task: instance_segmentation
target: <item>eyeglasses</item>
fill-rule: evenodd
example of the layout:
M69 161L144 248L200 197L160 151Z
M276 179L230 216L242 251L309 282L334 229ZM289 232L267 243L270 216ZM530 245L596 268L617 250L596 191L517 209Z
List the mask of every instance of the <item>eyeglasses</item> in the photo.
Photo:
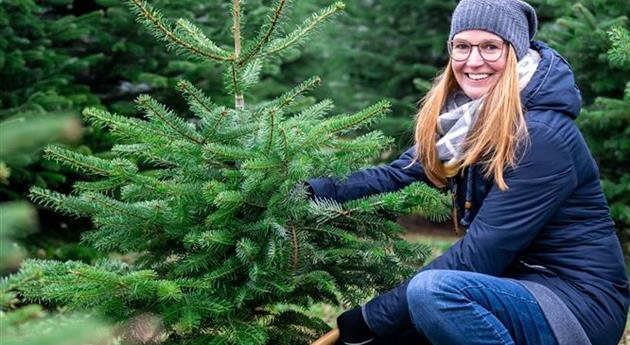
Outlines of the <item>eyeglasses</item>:
M450 58L456 61L464 61L469 58L474 47L478 47L478 51L482 59L488 62L495 62L501 58L504 49L505 41L498 41L494 40L486 41L474 45L469 42L462 40L455 40L446 42Z

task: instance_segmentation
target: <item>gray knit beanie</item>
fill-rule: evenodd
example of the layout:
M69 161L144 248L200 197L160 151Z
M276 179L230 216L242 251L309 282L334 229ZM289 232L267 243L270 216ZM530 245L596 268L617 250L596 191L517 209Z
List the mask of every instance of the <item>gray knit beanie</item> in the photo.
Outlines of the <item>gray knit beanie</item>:
M451 28L448 40L452 40L455 35L461 31L478 29L490 32L499 36L512 45L516 52L518 61L527 54L529 47L529 43L533 38L537 30L537 17L534 8L525 2L518 0L461 0L452 15Z

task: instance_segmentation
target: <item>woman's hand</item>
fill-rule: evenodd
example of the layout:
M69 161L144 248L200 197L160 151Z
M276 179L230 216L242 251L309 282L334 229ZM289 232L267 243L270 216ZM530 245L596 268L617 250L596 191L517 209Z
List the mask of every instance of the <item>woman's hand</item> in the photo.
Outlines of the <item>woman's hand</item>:
M339 340L337 341L336 345L376 345L378 341L376 336L368 327L363 317L360 307L356 307L341 314L337 319L337 323L340 334Z

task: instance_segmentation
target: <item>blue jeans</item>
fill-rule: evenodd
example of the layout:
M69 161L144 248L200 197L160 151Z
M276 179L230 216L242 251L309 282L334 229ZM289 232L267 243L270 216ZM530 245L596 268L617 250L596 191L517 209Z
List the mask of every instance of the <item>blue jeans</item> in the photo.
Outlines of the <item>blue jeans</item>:
M393 343L400 344L418 345L425 344L440 345L463 344L469 345L478 344L488 345L497 344L557 345L555 338L537 302L528 290L516 281L472 272L448 270L426 270L413 277L407 288L407 298L411 318L416 330L410 330Z

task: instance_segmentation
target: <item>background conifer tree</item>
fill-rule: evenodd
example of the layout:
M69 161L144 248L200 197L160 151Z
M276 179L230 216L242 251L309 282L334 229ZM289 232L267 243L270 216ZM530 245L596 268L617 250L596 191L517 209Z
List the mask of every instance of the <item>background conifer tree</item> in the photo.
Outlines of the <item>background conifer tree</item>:
M354 112L368 105L376 99L386 99L392 103L391 115L378 121L374 127L395 138L393 148L380 160L389 161L412 144L414 118L417 103L429 89L433 79L447 62L446 45L450 23L450 15L457 4L456 0L430 0L421 2L410 0L382 0L378 1L355 1L348 3L346 15L321 32L324 38L308 46L304 54L292 63L286 63L284 67L288 76L304 76L308 73L315 73L322 76L326 84L313 93L319 97L326 98L334 97L336 106L343 112ZM326 0L297 3L296 11L312 9ZM327 63L320 64L321 59L326 59Z
M0 279L0 327L1 341L3 345L35 345L58 344L79 345L91 341L109 339L108 329L95 320L79 315L59 315L47 318L43 306L36 304L21 305L17 292L17 288L24 280L37 279L32 275L17 275L10 277L5 276L6 272L11 272L17 268L25 253L18 241L38 228L35 207L24 201L0 202L0 271L2 275ZM53 141L75 141L79 138L82 128L77 118L60 115L54 118L48 117L34 117L14 119L0 122L0 182L6 183L11 172L10 168L21 154L30 152L40 146Z
M543 0L544 5L551 7L555 11L556 19L542 27L540 36L566 58L571 65L583 97L583 111L577 121L599 167L603 188L610 206L612 216L621 239L626 255L630 255L630 201L628 197L630 189L630 122L630 54L628 29L630 13L630 8L623 0L553 1Z
M142 95L135 101L144 118L125 117L93 107L83 112L90 124L110 128L118 143L112 148L113 160L84 155L56 145L46 149L47 157L95 177L75 184L74 193L67 195L36 187L31 190L33 200L68 214L91 217L95 229L85 234L82 241L102 251L126 254L127 262L105 259L92 266L77 262L27 261L15 277L36 276L20 285L20 291L26 299L95 310L113 320L124 320L146 312L161 316L165 327L162 339L171 344L305 344L329 328L327 324L304 311L315 302L356 304L369 296L399 283L419 267L428 250L424 246L405 242L394 216L414 210L434 219L448 217L447 198L423 184L414 184L401 191L340 204L329 200L308 201L303 182L312 176L341 176L365 166L392 141L376 130L350 140L343 135L372 123L387 112L390 104L381 101L356 113L329 116L333 102L325 100L306 106L304 94L319 83L319 77L310 78L275 99L256 103L247 101L246 94L257 82L266 60L296 46L344 7L340 2L318 11L293 29L281 26L290 1L276 0L254 37L245 37L242 22L244 13L239 0L231 4L233 47L219 46L188 20L172 22L143 0L130 1L135 14L170 48L194 60L220 62L224 69L224 89L235 100L229 105L211 99L187 80L177 83L194 119L189 122L150 96Z
M132 101L142 92L150 92L177 110L186 109L186 105L174 88L178 80L186 78L218 101L225 101L221 86L222 74L219 66L170 56L163 48L155 44L150 34L134 18L124 2L117 0L7 0L0 7L0 81L0 120L17 119L47 114L52 118L72 114L79 115L83 108L100 104L108 109L129 114L137 114ZM31 185L66 191L70 190L73 182L82 175L41 157L41 150L23 151L11 160L11 174L6 183L0 183L0 200L24 200ZM41 209L38 216L44 226L25 241L31 254L40 257L93 261L97 255L93 250L77 244L81 233L90 224ZM170 1L158 0L165 14L188 19L199 18L201 31L212 34L221 44L229 41L229 23L219 16L208 16L207 13L218 13L227 8L226 3L216 0L188 0ZM88 126L82 141L72 148L78 152L102 154L112 146L112 138L102 130ZM264 10L248 16L252 24L261 23L264 18ZM262 7L262 0L251 0L248 4Z
M630 79L628 79L625 88L624 96L620 98L602 97L596 98L593 105L587 109L578 121L587 139L590 147L599 164L603 187L611 209L611 214L616 224L626 255L630 255L630 158L630 106ZM611 45L608 56L612 66L627 73L630 69L630 33L624 27L615 27L609 31Z

